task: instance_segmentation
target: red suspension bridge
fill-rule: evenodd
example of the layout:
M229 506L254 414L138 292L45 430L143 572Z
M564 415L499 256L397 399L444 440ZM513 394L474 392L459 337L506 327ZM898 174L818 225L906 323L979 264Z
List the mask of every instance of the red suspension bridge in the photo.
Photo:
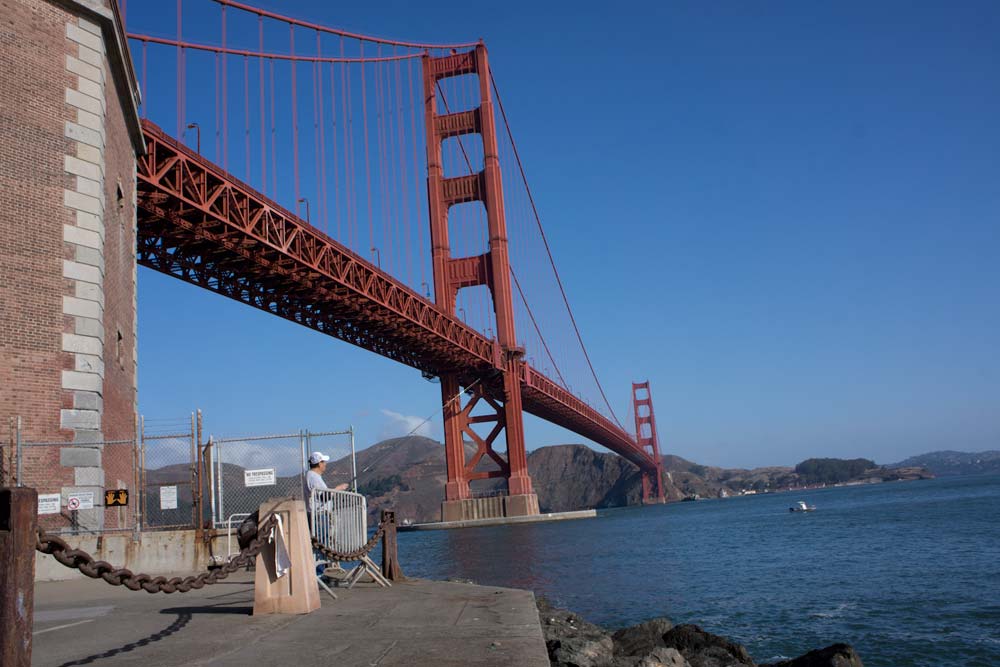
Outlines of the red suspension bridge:
M228 0L178 0L164 20L175 22L174 35L129 33L143 96L143 128L148 152L138 162L138 259L141 264L393 359L440 379L448 476L443 518L461 518L472 497L471 482L501 477L507 482L506 514L538 513L526 462L522 410L564 427L623 456L641 469L644 500L662 499L660 456L648 383L633 384L634 435L619 422L599 381L572 312L482 43L426 44L382 39L329 28ZM172 126L181 142L161 128ZM495 448L503 433L506 451ZM470 457L464 442L476 445Z

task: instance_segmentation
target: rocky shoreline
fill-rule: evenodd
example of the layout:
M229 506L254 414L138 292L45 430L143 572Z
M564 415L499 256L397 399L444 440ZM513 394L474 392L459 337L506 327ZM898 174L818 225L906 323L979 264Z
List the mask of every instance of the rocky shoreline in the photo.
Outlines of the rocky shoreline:
M544 598L539 598L537 604L551 667L864 667L861 659L850 645L840 643L809 652L797 658L766 664L756 664L743 646L690 624L675 626L667 618L655 618L640 624L612 632L587 621L571 611L553 607Z

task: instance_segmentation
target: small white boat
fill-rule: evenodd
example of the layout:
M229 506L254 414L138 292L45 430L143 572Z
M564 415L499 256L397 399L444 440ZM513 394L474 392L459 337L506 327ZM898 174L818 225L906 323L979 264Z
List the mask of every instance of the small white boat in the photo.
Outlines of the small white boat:
M816 507L813 505L808 505L803 501L798 501L797 505L789 508L789 512L808 512L815 511Z

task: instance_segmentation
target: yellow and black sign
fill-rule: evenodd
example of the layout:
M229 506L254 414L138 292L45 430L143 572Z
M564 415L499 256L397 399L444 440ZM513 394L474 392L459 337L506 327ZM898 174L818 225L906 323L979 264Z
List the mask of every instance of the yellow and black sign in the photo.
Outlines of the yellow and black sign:
M128 489L117 489L115 490L109 489L105 491L105 506L128 506Z

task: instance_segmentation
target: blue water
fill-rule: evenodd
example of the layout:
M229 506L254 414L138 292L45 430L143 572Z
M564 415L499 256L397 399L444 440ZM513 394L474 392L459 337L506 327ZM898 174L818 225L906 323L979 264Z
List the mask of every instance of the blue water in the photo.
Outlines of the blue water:
M867 667L1000 666L1000 476L979 476L849 487L603 511L597 519L463 530L402 533L399 540L401 562L408 575L437 579L459 577L486 584L530 589L598 624L620 627L663 615L678 623L693 623L743 643L758 662L793 656L840 640L855 645ZM812 514L790 514L786 508L801 499L819 508Z

